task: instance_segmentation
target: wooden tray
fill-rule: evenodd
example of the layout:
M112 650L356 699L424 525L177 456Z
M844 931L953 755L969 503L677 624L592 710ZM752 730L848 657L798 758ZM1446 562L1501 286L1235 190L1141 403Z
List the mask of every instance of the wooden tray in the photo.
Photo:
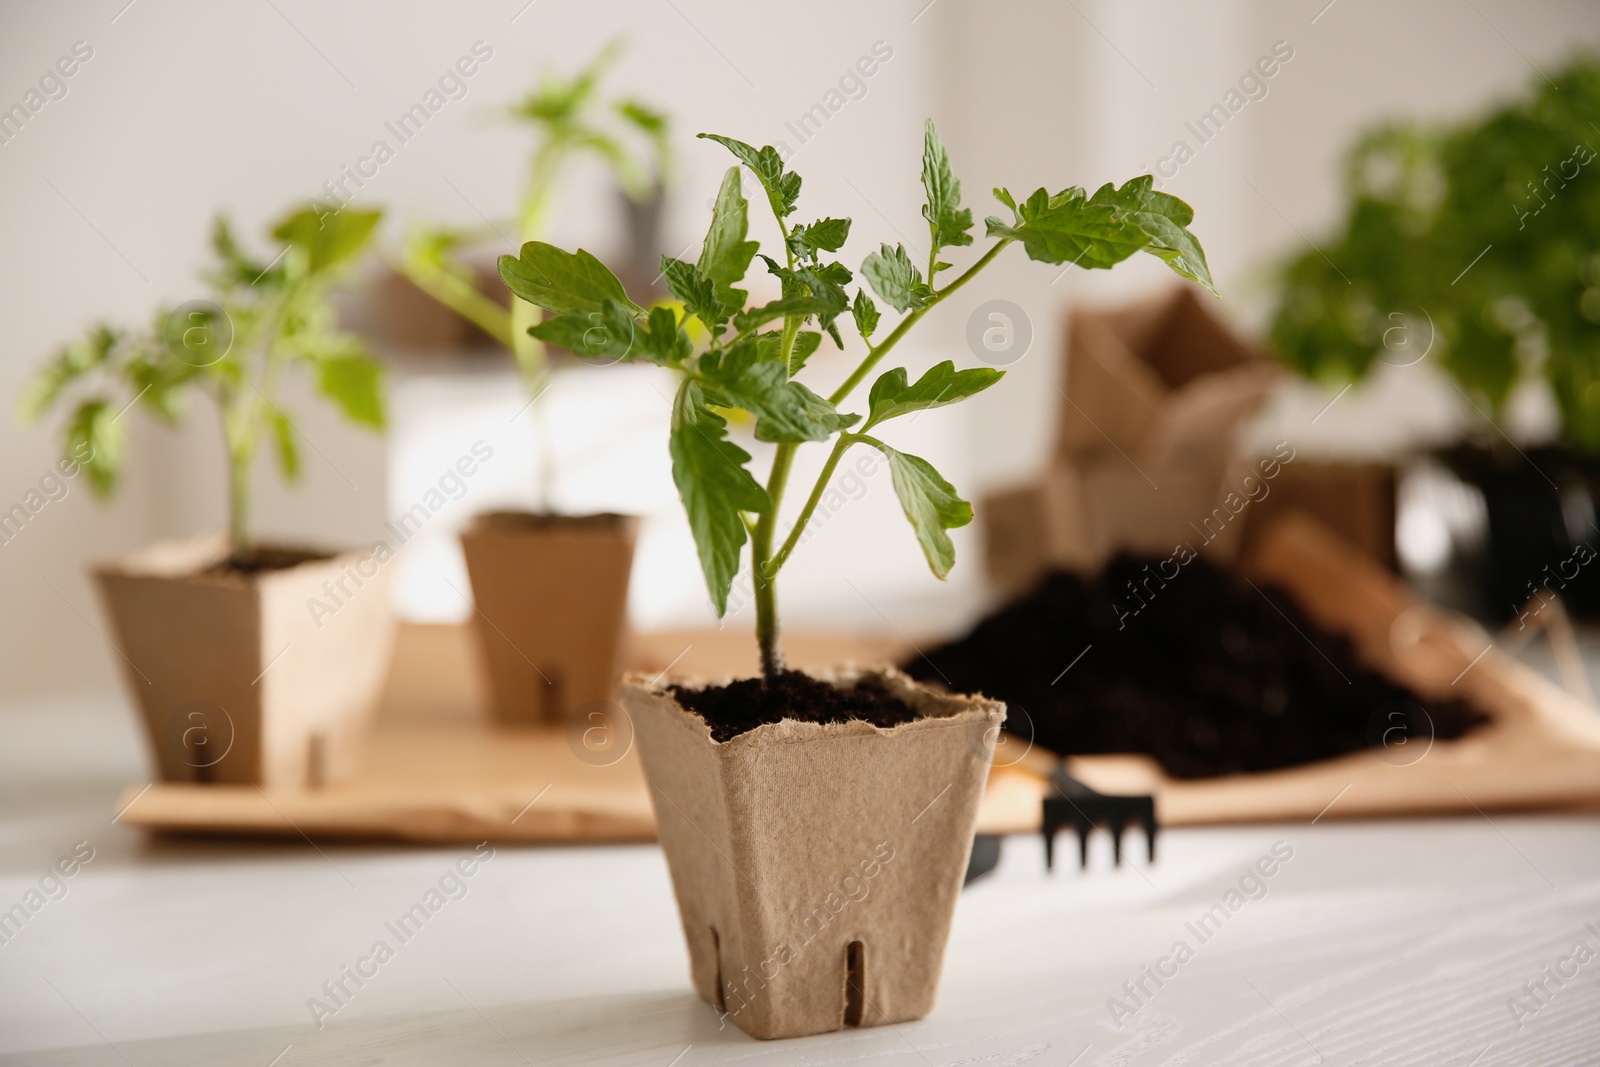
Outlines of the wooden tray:
M165 782L129 789L119 803L120 822L157 831L454 843L483 841L543 843L653 841L654 816L637 754L630 749L606 766L583 761L583 740L563 730L495 727L491 722L468 627L408 626L401 628L392 673L361 773L351 780L314 790L264 791L258 787ZM757 668L753 636L730 630L655 633L633 637L630 658L632 669L709 677L752 673ZM898 660L908 650L902 641L796 633L785 638L789 659L800 667Z
M1417 604L1393 577L1310 520L1287 515L1263 533L1244 569L1259 583L1268 580L1289 589L1317 622L1350 635L1364 658L1424 694L1460 693L1494 714L1495 722L1456 742L1408 739L1416 748L1379 749L1280 772L1194 781L1172 781L1148 759L1134 756L1081 757L1070 761L1074 775L1103 792L1153 793L1162 823L1175 825L1529 809L1600 808L1600 713L1490 645L1489 638L1470 623ZM509 730L489 726L466 627L409 627L403 630L395 670L363 774L351 781L314 791L264 793L257 788L164 783L126 792L119 821L161 831L455 842L648 841L655 835L649 797L635 752L606 767L581 762L562 731ZM1000 751L978 821L983 832L1037 832L1052 757L1010 737ZM710 676L753 672L754 643L746 632L661 632L636 638L631 660L638 669ZM791 660L801 667L901 659L909 650L903 641L799 634L785 639Z
M1495 721L1454 742L1431 741L1427 737L1282 771L1186 781L1168 778L1152 760L1137 756L1083 756L1070 760L1070 773L1101 792L1153 794L1161 822L1167 825L1286 821L1441 813L1600 808L1600 712L1501 651L1474 623L1417 603L1397 579L1321 526L1301 515L1286 515L1265 530L1242 569L1260 586L1269 581L1291 591L1303 609L1322 626L1349 634L1362 658L1423 695L1462 695L1493 715ZM1009 777L1005 809L990 814L1017 831L1039 829L1039 800L1048 788L1042 779L1053 759L1045 753L1030 753L1012 768L997 769L996 779Z

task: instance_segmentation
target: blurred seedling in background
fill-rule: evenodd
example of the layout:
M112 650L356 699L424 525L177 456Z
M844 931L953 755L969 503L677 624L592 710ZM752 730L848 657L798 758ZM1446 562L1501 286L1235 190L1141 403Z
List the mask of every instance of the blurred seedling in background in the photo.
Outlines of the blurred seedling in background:
M383 369L355 335L341 331L329 295L368 247L382 213L346 207L335 211L312 207L285 215L270 231L279 248L270 259L259 259L239 243L228 220L219 216L211 233L214 262L202 275L211 297L158 310L148 328L133 331L100 324L53 356L29 382L19 402L19 417L34 421L53 408L69 409L62 454L82 463L98 496L109 496L115 490L126 460L127 411L137 405L170 425L177 425L188 413L193 392L203 393L215 403L228 456L229 520L233 566L252 570L260 564L252 527L250 471L259 452L269 442L283 478L293 483L302 472L299 433L279 394L286 373L311 372L318 390L354 423L375 429L384 427Z
M549 386L550 363L545 343L528 330L542 317L539 307L512 296L509 308L479 289L477 275L467 258L476 247L511 236L523 242L544 236L555 197L575 166L586 160L601 162L632 203L646 209L656 201L671 164L667 119L662 114L631 98L604 96L602 82L621 50L614 41L572 78L547 71L536 89L509 110L511 115L534 130L537 143L527 167L526 181L514 220L461 229L438 226L412 226L397 266L417 287L512 350L530 397L537 401ZM542 450L537 493L542 508L548 504L553 478L549 442ZM541 433L545 427L536 403L533 417Z

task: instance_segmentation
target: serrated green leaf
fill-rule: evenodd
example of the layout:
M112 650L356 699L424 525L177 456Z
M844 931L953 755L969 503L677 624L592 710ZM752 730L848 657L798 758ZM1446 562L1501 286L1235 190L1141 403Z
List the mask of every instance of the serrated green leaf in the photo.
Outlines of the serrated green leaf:
M847 240L852 220L828 217L809 224L798 224L790 230L788 246L797 259L814 261L818 251L838 251Z
M1139 251L1149 240L1140 228L1119 221L1114 205L1102 202L1092 203L1080 187L1071 187L1051 196L1041 187L1016 209L1018 217L1014 225L992 216L986 220L988 236L1009 238L1021 241L1030 259L1055 264L1069 263L1088 269L1111 267Z
M869 415L864 429L869 429L885 420L917 411L940 407L960 401L992 386L1004 376L1004 372L991 368L975 368L956 371L953 362L947 360L931 368L914 383L909 384L905 368L895 368L881 375L873 384L869 397Z
M743 333L777 319L792 316L809 317L815 315L832 317L846 310L849 304L840 288L837 293L809 294L783 297L778 300L736 314L734 318L735 329Z
M702 356L699 365L699 377L716 395L719 405L743 408L758 417L754 435L762 441L794 443L825 440L840 429L853 424L859 417L839 414L832 405L802 384L789 379L787 370L781 363L760 359L758 342L745 340L726 350L713 351Z
M804 331L796 334L791 350L789 364L789 373L791 377L797 375L803 368L810 357L820 346L821 334L810 331Z
M33 422L55 403L67 386L84 375L106 364L122 335L106 326L97 326L83 337L68 344L42 366L26 383L18 401L17 410L18 418L24 422Z
M820 288L811 283L810 278L829 286L842 287L853 280L853 273L841 263L831 262L802 270L798 272L801 278L816 291Z
M693 355L693 345L672 309L657 305L650 310L644 329L636 333L635 353L661 365L677 366Z
M586 359L626 359L633 355L637 341L638 327L632 312L617 301L607 299L599 311L568 312L552 316L528 328L531 335L549 344L566 349L574 355Z
M701 133L697 137L711 140L723 145L753 172L765 190L774 214L780 218L786 217L794 211L802 182L799 175L785 170L783 162L775 148L769 145L758 150L741 141L715 134Z
M356 423L381 429L386 422L383 392L383 367L376 360L362 352L347 348L336 354L316 359L318 387L323 394L333 400L347 418Z
M504 255L499 258L499 271L504 282L517 297L553 313L602 311L605 300L613 300L637 314L643 311L630 301L621 283L607 267L585 250L569 253L553 245L537 241L524 243L518 257Z
M698 318L713 330L728 318L727 314L718 297L716 285L712 279L706 276L693 264L663 255L661 259L661 271L670 293L684 304L687 311Z
M248 254L239 243L233 232L231 222L221 214L214 217L211 238L212 248L222 267L216 273L218 282L222 285L250 285L260 279L269 288L278 281L279 277L264 277L272 274L281 275L282 267L261 262Z
M933 292L923 279L920 271L912 262L902 245L892 247L884 243L878 251L870 254L862 264L862 272L875 292L899 313L926 307L932 299Z
M266 417L272 430L277 460L285 481L292 483L298 480L301 471L299 451L295 436L297 432L288 416L280 409L275 406L267 409Z
M880 320L880 314L875 304L863 289L858 289L852 307L853 316L859 333L863 340L870 341L871 334L875 331Z
M922 178L927 200L921 212L930 225L930 233L935 252L941 247L970 245L974 241L970 231L974 223L970 209L960 207L961 184L953 175L947 151L937 133L933 122L930 118L926 123ZM936 264L935 270L949 264Z
M275 239L305 252L308 273L315 275L350 261L366 249L375 228L382 219L382 211L319 205L289 214L279 221L271 232Z
M954 563L954 547L945 531L968 524L973 516L972 506L925 460L896 450L873 438L863 437L864 441L878 448L889 461L893 485L907 519L911 523L932 572L940 579L946 578Z
M821 334L814 331L801 331L795 335L790 355L789 372L790 377L795 377L820 345ZM756 335L751 339L756 343L758 359L765 361L777 361L782 359L782 331L766 331Z
M748 536L741 512L761 513L771 507L767 493L745 467L752 457L740 447L726 440L726 420L708 408L699 385L690 379L682 385L675 400L669 446L674 476L697 548L709 594L719 618L725 614L729 589L738 571L741 552Z
M742 196L739 166L733 166L725 172L713 209L713 218L697 263L698 271L717 285L720 304L733 311L743 307L748 294L732 287L744 278L751 262L759 247L758 242L747 240L748 228L747 200Z
M1177 274L1203 286L1215 295L1216 291L1201 244L1187 228L1193 219L1193 209L1184 200L1153 189L1153 176L1145 175L1126 182L1119 190L1109 183L1099 188L1090 202L1109 204L1116 209L1119 219L1136 226L1149 238L1144 250L1164 260Z
M66 428L64 444L64 456L81 464L89 476L89 484L97 496L106 497L114 490L125 458L126 436L124 426L118 421L118 412L106 399L94 399L80 404Z

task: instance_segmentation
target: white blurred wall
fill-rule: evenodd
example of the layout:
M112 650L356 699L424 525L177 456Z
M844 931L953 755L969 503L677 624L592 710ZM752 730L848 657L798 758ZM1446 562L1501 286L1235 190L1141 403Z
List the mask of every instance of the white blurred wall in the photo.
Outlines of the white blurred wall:
M1095 185L1152 168L1193 121L1281 40L1295 56L1164 188L1190 200L1229 314L1247 325L1263 318L1262 262L1315 239L1337 210L1334 160L1357 127L1383 115L1452 113L1517 87L1579 42L1600 40L1600 7L1575 1L1211 3L1017 0L810 4L805 9L707 0L649 0L601 5L565 0L495 0L434 4L112 0L81 5L7 5L0 13L0 106L9 106L79 40L95 55L0 153L0 300L6 332L0 368L0 508L19 500L55 459L55 427L18 428L8 414L24 376L55 345L98 318L138 323L156 303L192 297L212 211L229 209L248 233L349 165L476 40L494 48L463 99L450 104L369 183L363 197L400 214L471 224L513 202L527 141L492 112L526 88L542 64L577 65L619 31L633 43L615 81L674 114L681 172L665 230L674 250L699 239L724 153L685 136L707 128L758 143L787 140L806 182L801 211L853 215L857 226L845 259L856 262L879 240L921 242L918 175L921 118L938 120L978 217L990 212L990 186ZM216 429L200 411L183 433L158 430L136 414L130 479L110 507L94 506L79 483L0 549L0 695L108 684L114 663L84 564L156 537L186 534L221 522L222 478ZM1002 293L1026 309L1036 331L1032 350L1007 383L959 417L918 425L912 436L948 453L966 493L1026 477L1042 463L1056 406L1063 311L1069 300L1128 294L1169 280L1154 261L1095 278L1029 263L1016 254L939 310L904 357L914 370L946 355L965 359L965 320L979 302ZM303 392L291 394L309 440L307 484L286 493L264 470L257 504L264 532L336 543L372 538L390 509L384 445L345 426ZM837 576L854 574L874 603L846 609L865 624L924 610L929 583L888 493L875 491L798 557L792 585L800 618L817 616L840 598ZM1361 440L1395 412L1429 411L1444 426L1452 414L1418 375L1351 396L1315 428L1327 449ZM608 249L618 234L611 193L594 175L577 175L563 200L554 240ZM894 55L803 147L787 128L881 40ZM976 543L969 534L952 596L963 601L979 589ZM1302 422L1321 397L1290 399L1273 417ZM673 559L670 536L652 549L652 562L693 572L692 558Z

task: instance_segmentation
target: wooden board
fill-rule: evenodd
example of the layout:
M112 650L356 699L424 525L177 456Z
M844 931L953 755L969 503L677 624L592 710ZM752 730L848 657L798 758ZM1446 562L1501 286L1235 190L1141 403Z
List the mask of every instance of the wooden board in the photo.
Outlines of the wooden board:
M361 773L351 780L314 790L266 791L256 787L164 782L128 790L119 804L120 822L159 831L448 843L490 841L537 843L653 841L654 817L638 757L618 726L619 758L588 752L581 737L589 722L574 731L496 727L489 721L485 692L466 627L402 627L392 674ZM746 632L728 631L670 631L634 636L629 655L633 669L706 677L752 673L756 665L754 639ZM908 651L902 640L798 633L785 637L789 658L796 666L828 666L843 662L894 662Z
M1287 515L1263 534L1245 568L1258 582L1269 580L1289 589L1317 622L1350 635L1363 658L1425 694L1460 693L1494 714L1495 722L1456 742L1406 741L1421 748L1376 749L1289 770L1194 781L1173 781L1143 756L1097 756L1072 759L1073 773L1100 791L1155 794L1160 819L1168 826L1456 812L1600 807L1600 714L1489 644L1489 638L1471 624L1416 603L1394 577L1308 519ZM161 783L125 794L121 821L155 830L449 842L645 841L654 838L649 796L634 752L605 767L582 762L565 732L497 729L489 725L465 627L407 627L403 632L395 669L364 772L354 780L315 791L266 794L255 788ZM1001 746L978 822L983 832L1037 832L1051 756L1014 737ZM749 633L730 631L665 632L635 637L630 658L639 669L712 677L754 671L754 646ZM909 651L903 640L795 633L785 639L791 660L799 667L898 660Z

